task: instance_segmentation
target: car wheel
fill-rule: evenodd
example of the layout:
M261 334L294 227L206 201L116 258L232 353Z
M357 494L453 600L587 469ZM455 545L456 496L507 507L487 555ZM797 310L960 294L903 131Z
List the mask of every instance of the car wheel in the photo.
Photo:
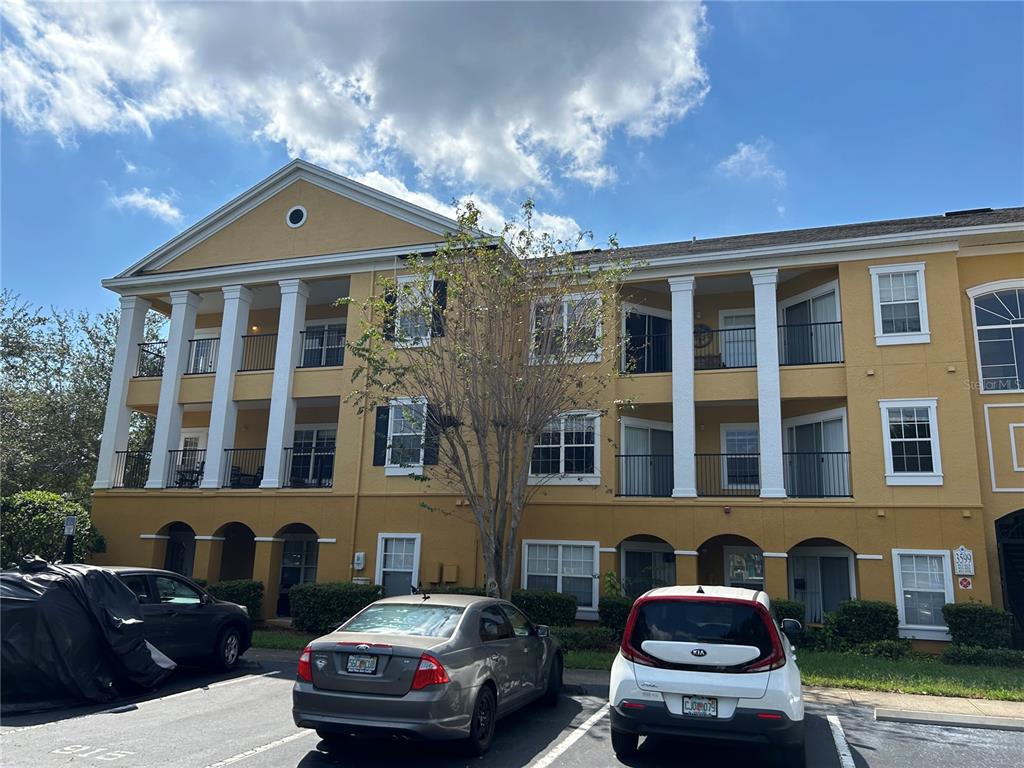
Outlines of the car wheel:
M467 752L473 756L483 755L489 747L494 735L497 716L496 698L493 689L485 685L479 691L473 708L470 729L470 734L465 745Z
M611 740L613 749L616 755L621 758L629 758L635 755L638 749L639 735L637 734L611 729Z
M556 656L552 662L548 677L547 684L543 698L544 703L550 706L557 706L562 686L562 661L560 656Z
M241 636L239 630L235 627L227 627L219 636L214 656L217 667L225 671L229 671L234 668L241 654Z

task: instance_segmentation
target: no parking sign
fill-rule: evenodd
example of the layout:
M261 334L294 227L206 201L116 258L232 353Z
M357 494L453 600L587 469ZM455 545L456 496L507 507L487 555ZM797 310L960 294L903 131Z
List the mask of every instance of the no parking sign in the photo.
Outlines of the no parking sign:
M970 577L964 576L959 579L959 585L960 589L965 590L971 590L973 586L972 580Z

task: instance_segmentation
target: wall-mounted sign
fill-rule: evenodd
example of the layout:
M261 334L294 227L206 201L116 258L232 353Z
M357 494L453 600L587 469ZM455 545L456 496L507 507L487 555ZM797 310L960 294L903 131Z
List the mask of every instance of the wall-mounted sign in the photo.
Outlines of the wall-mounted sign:
M973 586L972 578L965 576L959 578L959 585L960 589L965 590L972 590Z
M975 575L973 552L962 545L953 551L954 573L959 576L971 576Z

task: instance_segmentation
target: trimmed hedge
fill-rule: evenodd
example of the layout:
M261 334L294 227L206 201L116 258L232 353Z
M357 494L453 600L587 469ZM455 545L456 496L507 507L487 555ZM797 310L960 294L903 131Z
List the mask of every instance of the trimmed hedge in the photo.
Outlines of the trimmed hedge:
M589 627L563 626L558 627L550 627L551 634L559 640L563 651L608 651L613 649L618 641L621 633L617 633L605 626Z
M825 617L820 640L827 650L842 650L881 640L898 640L898 612L895 604L879 601L857 600L843 601L837 610Z
M974 646L984 648L1009 648L1011 644L1013 619L1009 612L992 606L979 603L966 603L954 604L950 603L943 606L942 612L950 633L953 645Z
M533 623L551 626L571 626L575 621L577 606L577 600L575 596L562 594L557 592L537 590L513 590L511 597L511 602L525 613Z
M434 588L426 589L422 591L429 594L461 594L477 596L486 596L486 590L484 587L462 586L446 586Z
M264 591L263 582L251 580L229 580L210 585L206 587L208 593L217 599L243 605L248 609L249 615L252 619L260 619Z
M609 629L620 638L624 632L629 614L634 601L630 598L606 595L601 597L599 605L599 619L602 626Z
M949 664L1009 667L1024 667L1024 650L1017 650L1006 648L990 648L986 647L951 644L941 654L941 661Z
M332 583L304 583L293 586L289 591L289 600L292 618L292 624L295 629L307 632L325 633L334 629L346 620L382 596L379 586L346 582L334 582Z
M804 624L806 613L805 605L801 602L785 599L772 599L770 604L772 613L776 620L781 625L783 619L788 618L794 619Z
M861 655L871 656L893 660L898 660L907 657L912 653L911 642L909 639L899 639L895 640L887 639L866 643L855 648L853 651Z

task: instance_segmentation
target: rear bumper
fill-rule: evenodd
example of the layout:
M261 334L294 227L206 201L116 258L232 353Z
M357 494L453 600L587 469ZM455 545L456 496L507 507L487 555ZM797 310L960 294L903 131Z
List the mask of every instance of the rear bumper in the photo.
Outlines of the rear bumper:
M784 712L770 712L779 719L763 719L756 716L766 710L749 710L738 708L731 718L700 718L672 714L662 702L643 701L643 709L623 708L621 703L611 709L611 727L615 730L644 735L661 735L700 739L740 741L755 743L788 745L802 743L804 736L804 722L790 719Z
M313 688L312 684L299 681L293 688L293 718L295 726L339 733L378 733L428 739L459 739L469 735L471 702L475 691L446 686L439 690L414 691L398 697L343 693Z

